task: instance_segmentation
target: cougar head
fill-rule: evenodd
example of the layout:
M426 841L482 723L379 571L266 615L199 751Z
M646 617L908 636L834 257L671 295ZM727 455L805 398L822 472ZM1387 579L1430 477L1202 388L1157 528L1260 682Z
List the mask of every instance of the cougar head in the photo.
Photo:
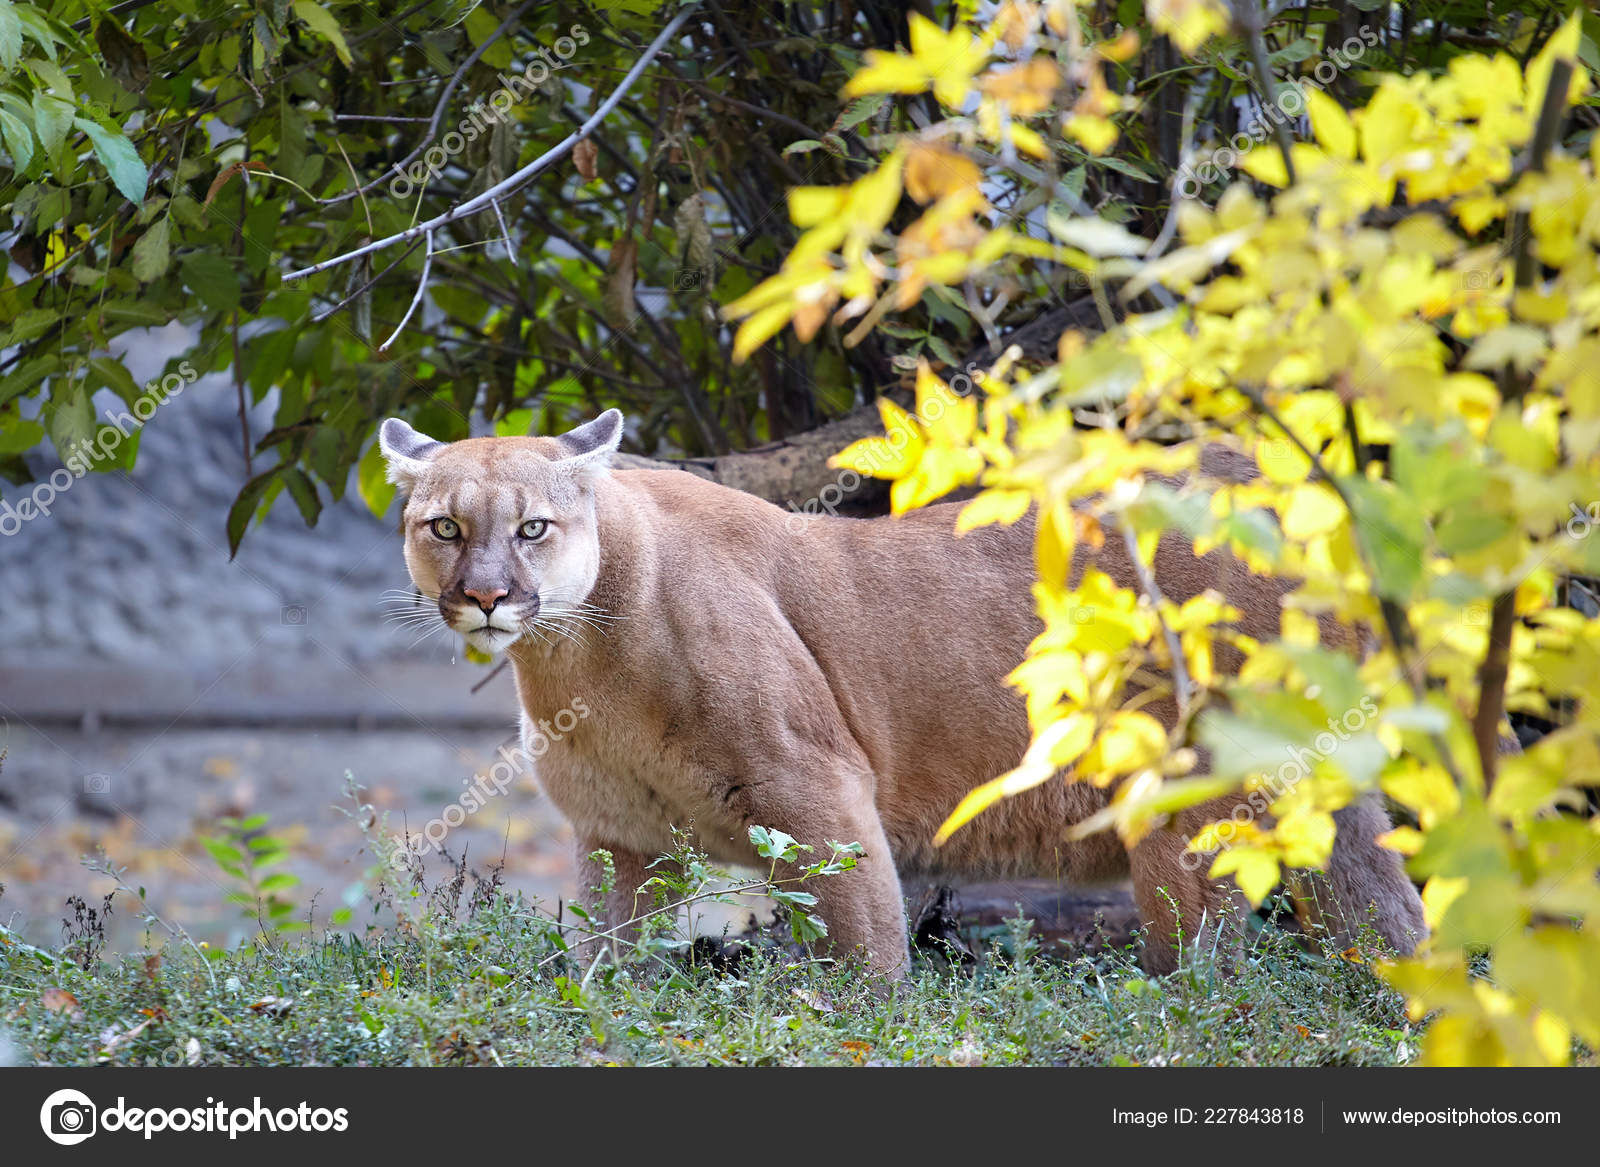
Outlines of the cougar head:
M426 437L398 418L384 420L378 436L389 480L409 494L402 516L405 558L415 589L437 605L442 621L480 652L501 652L538 628L540 622L580 610L598 575L599 551L593 487L606 472L622 435L623 415L614 409L559 437L495 437L445 443Z

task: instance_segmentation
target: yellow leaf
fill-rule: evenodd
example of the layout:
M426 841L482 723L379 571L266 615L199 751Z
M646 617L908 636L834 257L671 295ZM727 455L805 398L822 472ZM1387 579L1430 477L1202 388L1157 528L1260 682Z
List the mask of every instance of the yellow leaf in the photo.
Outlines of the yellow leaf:
M827 463L832 468L853 470L868 477L893 479L908 473L915 463L909 455L911 447L907 445L896 446L886 438L874 436L858 440L830 458Z
M1026 490L993 488L983 492L973 499L962 509L956 524L956 533L960 535L977 528L997 523L1007 526L1014 524L1026 514L1032 502L1032 495Z
M1113 714L1091 750L1084 756L1080 768L1084 776L1097 785L1104 785L1117 777L1156 763L1166 753L1167 737L1165 729L1156 719L1143 712L1120 710Z
M1283 188L1289 185L1285 160L1276 145L1259 147L1246 155L1239 162L1239 168L1259 181L1275 187Z
M1322 483L1302 483L1292 489L1288 502L1283 506L1281 514L1284 535L1301 542L1332 531L1344 521L1346 514L1344 506L1332 489Z
M1145 9L1153 27L1158 31L1167 35L1184 54L1193 55L1210 37L1226 32L1230 23L1228 11L1218 0L1146 0Z
M1313 132L1319 144L1330 154L1342 159L1351 160L1355 158L1357 141L1354 125L1340 105L1322 90L1314 86L1305 86L1303 90Z
M976 188L981 180L981 172L974 162L962 155L940 146L915 144L908 151L905 164L904 181L907 193L919 203L926 204L953 191Z
M1274 855L1258 849L1236 846L1221 853L1213 863L1209 873L1211 878L1219 878L1231 874L1242 892L1253 906L1259 906L1279 882L1279 861Z
M1469 877L1454 877L1434 876L1428 879L1421 894L1426 922L1430 929L1437 929L1449 907L1468 890Z
M1094 734L1094 718L1089 714L1078 710L1043 728L1029 746L1021 766L969 792L940 827L933 840L935 846L941 846L958 830L994 803L1042 784L1078 757L1089 744Z
M795 312L794 302L780 302L757 311L741 324L735 338L733 357L735 363L741 363L767 340L781 330Z
M802 186L791 188L788 193L788 206L791 219L798 227L809 228L838 215L843 206L849 187Z
M1536 115L1541 107L1549 81L1551 70L1556 59L1566 59L1575 66L1570 82L1565 104L1569 105L1579 100L1588 87L1587 70L1577 61L1581 32L1581 6L1579 6L1549 39L1529 67L1526 76L1526 104L1530 115Z

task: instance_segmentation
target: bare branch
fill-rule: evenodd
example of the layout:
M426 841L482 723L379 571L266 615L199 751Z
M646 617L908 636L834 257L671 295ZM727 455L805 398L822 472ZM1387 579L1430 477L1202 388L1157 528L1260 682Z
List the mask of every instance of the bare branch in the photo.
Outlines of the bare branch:
M500 203L497 199L492 206L505 243L507 257L513 267L518 267L516 253L502 211Z
M1472 722L1486 792L1494 785L1499 757L1499 730L1505 715L1505 691L1508 679L1512 640L1517 624L1514 584L1494 598L1486 651L1478 671L1479 699ZM1542 171L1564 117L1574 64L1567 58L1553 61L1535 133L1518 168L1530 172ZM1518 211L1509 222L1516 288L1530 288L1538 276L1538 263L1529 245L1531 232L1526 213ZM1527 388L1521 375L1508 371L1501 376L1501 395L1508 401L1520 401Z
M532 0L526 0L523 4L514 9L496 29L479 44L452 75L441 92L428 123L427 133L408 155L392 167L391 171L402 172L428 148L437 137L451 98L469 70L483 55L532 4ZM379 185L390 171L386 171L373 181L331 198L318 201L324 205L335 205L364 194ZM367 115L336 115L335 120L406 121L421 121L421 118L386 118Z
M425 295L428 285L434 253L434 236L430 231L426 236L426 251L422 270L416 291L404 315L393 332L375 351L385 353L400 336Z
M476 196L433 218L394 235L373 242L312 266L285 273L282 278L285 283L318 273L390 246L426 235L482 209L517 189L564 156L580 141L584 140L600 125L644 71L699 6L697 2L684 8L662 31L641 55L616 89L574 133L520 170Z

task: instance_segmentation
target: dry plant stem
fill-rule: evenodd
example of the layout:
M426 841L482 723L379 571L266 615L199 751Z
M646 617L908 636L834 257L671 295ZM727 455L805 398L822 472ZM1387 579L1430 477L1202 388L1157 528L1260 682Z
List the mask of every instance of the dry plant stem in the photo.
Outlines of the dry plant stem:
M114 867L103 855L98 861L85 859L84 866L93 873L106 876L114 881L116 891L124 893L138 902L140 906L140 914L146 921L157 924L171 936L188 946L193 952L207 972L214 993L217 989L215 974L208 959L185 929L168 922L152 909L138 891L130 887L123 878L121 871Z
M288 282L313 275L398 243L425 236L451 223L485 208L520 187L571 151L577 143L589 137L621 100L643 72L695 11L699 4L691 4L678 13L641 55L616 89L576 131L529 164L478 195L423 223L308 267L284 273L282 280Z
M1485 794L1493 787L1499 759L1499 729L1505 714L1505 690L1508 677L1512 638L1516 629L1515 586L1497 595L1492 605L1487 647L1477 677L1480 698L1473 720L1473 733L1481 767ZM1574 64L1565 58L1554 61L1534 135L1524 158L1526 172L1541 172L1563 118ZM1516 288L1531 287L1537 278L1538 263L1530 248L1530 231L1526 215L1519 211L1510 220ZM1504 401L1519 402L1527 389L1523 376L1507 367L1499 379Z

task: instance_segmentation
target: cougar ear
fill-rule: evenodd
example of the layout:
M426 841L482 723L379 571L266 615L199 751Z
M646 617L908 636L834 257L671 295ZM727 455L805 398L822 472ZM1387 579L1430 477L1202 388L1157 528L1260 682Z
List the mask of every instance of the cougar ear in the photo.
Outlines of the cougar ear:
M607 410L594 420L558 437L558 441L569 454L561 464L572 469L584 480L590 480L604 474L609 468L612 457L619 445L623 434L623 413L615 408Z
M379 445L386 462L388 481L409 492L427 468L427 464L445 444L420 433L402 419L391 417L383 422L379 430Z

